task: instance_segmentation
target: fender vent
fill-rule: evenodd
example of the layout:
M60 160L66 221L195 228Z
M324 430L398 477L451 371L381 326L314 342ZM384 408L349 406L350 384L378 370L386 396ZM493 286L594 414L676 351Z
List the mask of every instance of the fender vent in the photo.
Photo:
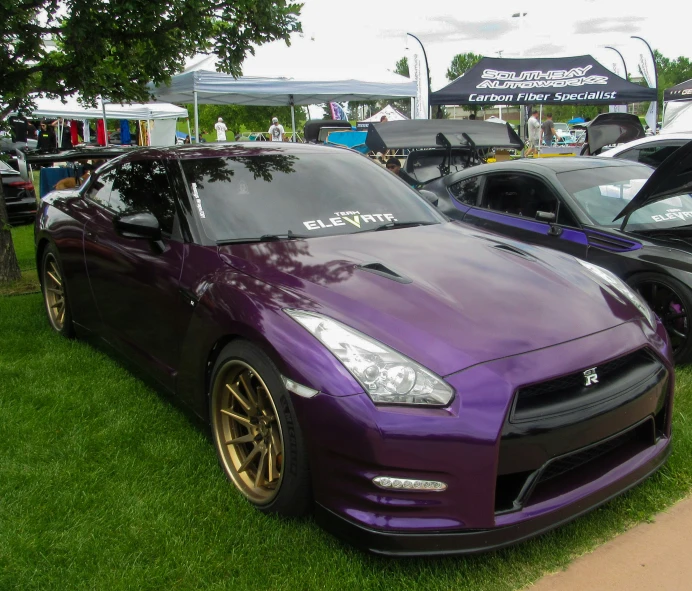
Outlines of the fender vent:
M367 263L368 264L359 265L355 268L379 275L404 284L412 283L412 280L396 272L382 263L377 262Z
M631 241L608 235L603 234L587 233L588 245L607 250L617 252L624 252L641 248L641 244L637 242Z

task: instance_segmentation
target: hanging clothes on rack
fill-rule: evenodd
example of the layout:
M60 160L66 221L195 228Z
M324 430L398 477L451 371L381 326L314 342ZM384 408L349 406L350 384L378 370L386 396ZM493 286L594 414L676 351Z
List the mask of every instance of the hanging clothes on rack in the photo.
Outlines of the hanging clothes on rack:
M96 122L96 128L97 144L101 146L106 146L106 132L103 120L99 118Z

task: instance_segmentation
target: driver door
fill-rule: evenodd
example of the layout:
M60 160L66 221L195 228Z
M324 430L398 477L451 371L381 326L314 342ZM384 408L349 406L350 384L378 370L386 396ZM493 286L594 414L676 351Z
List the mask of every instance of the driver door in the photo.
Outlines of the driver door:
M542 179L531 174L513 172L509 173L492 173L487 175L483 184L482 194L478 205L470 207L462 221L522 241L556 249L581 258L586 258L587 242L585 234L578 226L571 213L548 184Z
M181 235L174 191L165 162L153 159L123 162L101 174L94 184L95 189L110 186L110 191L91 195L96 211L85 227L84 255L91 288L102 320L104 338L138 364L146 367L165 386L172 389L179 361L179 348L193 311L188 300L181 297L178 287L186 251ZM158 242L145 238L127 237L117 230L115 222L118 216L147 210L155 215L161 227L162 237Z

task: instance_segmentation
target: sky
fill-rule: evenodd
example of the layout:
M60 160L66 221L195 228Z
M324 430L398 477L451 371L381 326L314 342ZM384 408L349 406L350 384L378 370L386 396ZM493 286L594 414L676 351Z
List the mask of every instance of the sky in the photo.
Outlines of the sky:
M275 68L284 64L288 67L300 61L304 67L337 68L342 64L352 67L361 64L369 69L393 70L397 61L407 54L406 32L416 35L423 42L430 68L433 91L447 84L446 71L454 55L469 52L496 57L533 57L553 57L590 54L611 70L615 61L621 63L618 54L604 47L613 46L623 54L629 71L635 71L641 42L629 37L636 35L645 38L653 48L670 58L681 56L692 58L692 45L689 41L692 18L692 2L659 2L632 0L571 0L560 2L528 2L521 0L495 0L491 2L462 2L458 0L402 0L383 2L368 0L303 0L304 5L300 19L304 34L294 36L292 49L287 50L281 41L257 48L257 55L247 61L248 69L270 61ZM527 13L523 18L512 18L515 13Z

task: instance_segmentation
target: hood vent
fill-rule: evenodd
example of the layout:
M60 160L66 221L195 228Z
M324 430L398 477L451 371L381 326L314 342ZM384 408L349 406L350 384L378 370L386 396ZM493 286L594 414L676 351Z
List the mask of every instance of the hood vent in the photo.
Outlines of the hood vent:
M376 274L401 283L406 284L412 283L412 280L396 272L382 263L377 262L367 263L368 264L359 265L355 268L365 271Z
M502 243L498 243L493 246L495 249L510 253L514 255L519 256L525 259L535 261L536 259L531 255L524 251L510 245Z

